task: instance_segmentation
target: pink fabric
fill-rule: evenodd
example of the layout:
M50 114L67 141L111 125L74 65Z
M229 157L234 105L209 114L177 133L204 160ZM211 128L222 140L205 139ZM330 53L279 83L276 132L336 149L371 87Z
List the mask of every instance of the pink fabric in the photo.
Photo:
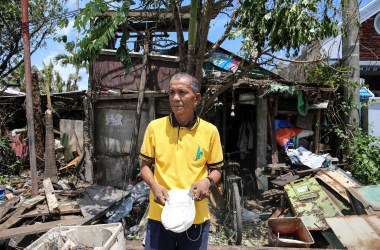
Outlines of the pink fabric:
M11 137L10 136L11 146L14 151L17 157L28 156L28 146L27 139L23 139L18 133L18 135Z

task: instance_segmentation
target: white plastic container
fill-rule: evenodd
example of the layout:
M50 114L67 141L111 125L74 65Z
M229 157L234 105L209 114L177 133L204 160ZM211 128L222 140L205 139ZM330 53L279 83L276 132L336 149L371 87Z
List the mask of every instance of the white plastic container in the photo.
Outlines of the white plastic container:
M123 228L121 223L114 223L110 224L103 224L83 226L58 226L51 229L38 239L26 248L26 250L52 250L56 249L58 250L71 249L75 247L84 249L91 248L95 250L125 250L126 248Z

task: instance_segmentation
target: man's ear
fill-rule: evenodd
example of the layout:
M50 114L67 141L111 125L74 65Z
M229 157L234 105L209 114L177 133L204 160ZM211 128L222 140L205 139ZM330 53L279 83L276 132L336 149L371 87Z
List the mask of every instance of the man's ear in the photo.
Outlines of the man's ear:
M200 103L201 99L201 94L200 93L196 93L195 96L196 96L195 105L196 106Z

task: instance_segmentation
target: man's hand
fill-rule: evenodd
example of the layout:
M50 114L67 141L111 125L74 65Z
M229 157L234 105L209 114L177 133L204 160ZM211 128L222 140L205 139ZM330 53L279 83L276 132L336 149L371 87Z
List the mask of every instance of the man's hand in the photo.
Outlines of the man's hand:
M189 195L194 198L194 200L200 201L201 200L205 198L209 198L210 193L209 195L210 181L206 178L204 178L198 181L193 184L192 185L189 191Z
M154 199L155 202L161 205L165 205L165 201L169 199L168 191L162 186L156 182L154 183L152 183L151 188L153 193Z

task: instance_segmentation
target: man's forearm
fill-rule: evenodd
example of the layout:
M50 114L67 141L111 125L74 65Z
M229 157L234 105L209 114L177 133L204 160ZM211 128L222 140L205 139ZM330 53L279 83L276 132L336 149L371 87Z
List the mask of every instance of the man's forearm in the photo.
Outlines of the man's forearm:
M154 181L154 177L153 173L151 169L151 163L144 161L142 161L141 164L140 173L141 171L141 176L143 179L148 185L151 188Z

